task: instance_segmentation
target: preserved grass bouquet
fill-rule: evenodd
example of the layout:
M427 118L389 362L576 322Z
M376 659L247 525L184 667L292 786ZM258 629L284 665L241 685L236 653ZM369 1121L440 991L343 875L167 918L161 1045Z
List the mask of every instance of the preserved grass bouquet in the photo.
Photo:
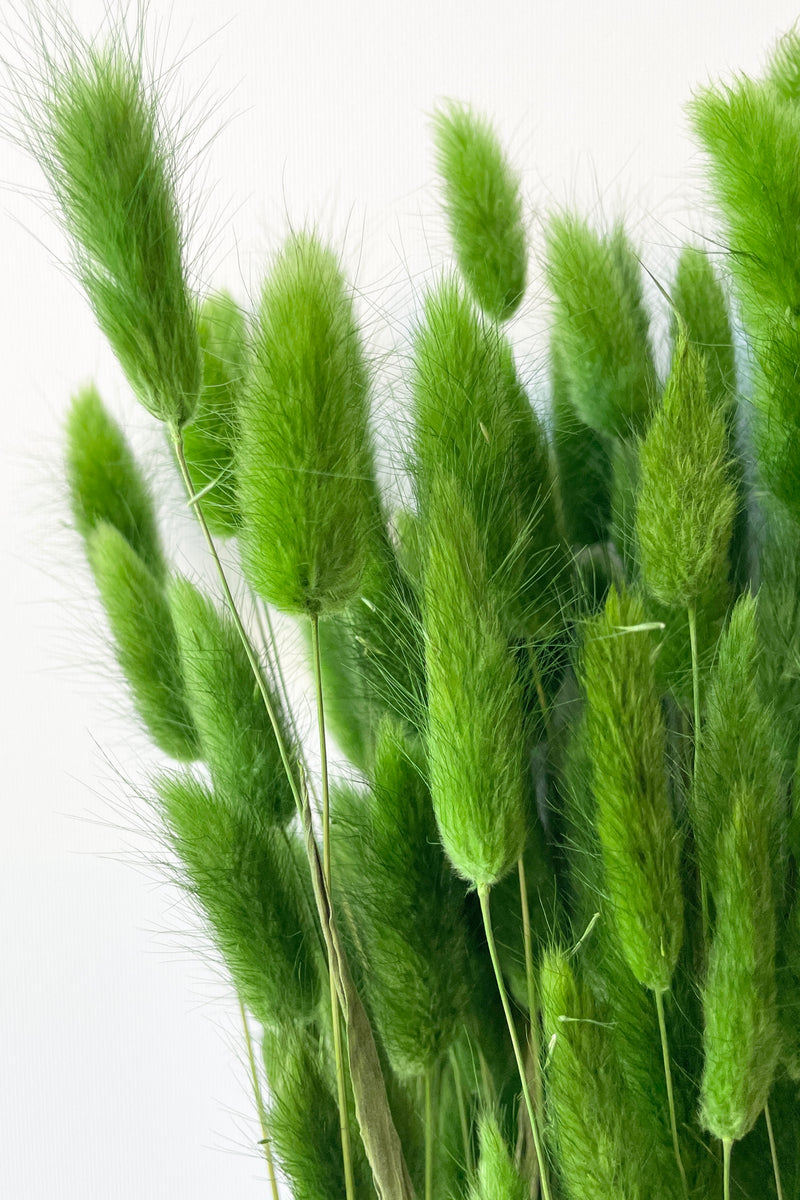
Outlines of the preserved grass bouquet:
M551 293L549 409L533 408L504 325L523 301L531 268L519 181L489 124L464 105L442 105L432 128L457 268L427 292L409 350L407 437L396 447L414 499L394 512L378 482L371 429L372 367L338 255L311 230L294 233L269 265L252 312L224 293L195 294L187 281L183 217L177 198L180 134L164 126L157 78L127 41L60 40L22 103L26 136L49 182L74 251L74 269L138 399L162 426L218 576L209 596L165 557L149 489L120 429L92 386L73 397L65 434L70 501L135 708L152 741L176 763L152 789L165 835L239 995L273 1196L282 1173L297 1200L524 1200L667 1200L800 1197L800 366L800 35L781 41L765 76L698 91L689 107L728 247L715 266L703 248L687 245L661 291L672 318L670 370L658 373L638 256L622 226L600 234L574 212L549 219L543 272ZM305 631L318 720L321 772L310 773L289 704L269 615L291 613ZM740 311L752 384L740 389L728 290ZM329 735L353 763L345 778L328 776ZM236 546L246 588L231 585L219 547Z

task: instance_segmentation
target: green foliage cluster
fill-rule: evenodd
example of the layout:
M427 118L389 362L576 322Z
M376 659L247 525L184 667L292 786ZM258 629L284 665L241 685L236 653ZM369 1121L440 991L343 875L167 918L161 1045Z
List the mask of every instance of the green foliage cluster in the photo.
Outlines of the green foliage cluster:
M140 401L162 422L220 582L216 598L178 574L162 547L151 493L122 432L92 387L76 394L68 417L66 468L73 522L84 543L132 703L155 746L184 766L162 773L152 791L178 874L202 916L263 1053L252 1077L270 1178L283 1173L298 1200L524 1200L691 1200L800 1196L800 612L800 404L795 380L800 353L799 37L782 40L764 77L700 91L690 106L727 240L723 277L703 248L686 246L663 290L672 310L670 370L659 377L638 255L621 226L602 233L572 212L550 218L542 270L551 292L549 413L534 411L510 337L498 327L523 304L530 266L519 178L486 120L456 103L437 111L433 132L456 268L425 295L409 350L410 438L397 455L409 475L411 506L394 513L377 480L370 431L373 378L353 293L337 256L312 230L291 236L270 265L252 315L227 294L191 295L186 278L174 156L140 58L121 44L46 55L41 94L28 100L29 140L47 175L74 243L77 273ZM295 731L269 608L294 615L305 634L317 708L321 770L312 772ZM240 556L246 605L236 600L216 544L226 537ZM738 390L734 336L744 338L756 367L752 397ZM327 748L331 729L353 770L329 780ZM734 335L728 284L744 321Z

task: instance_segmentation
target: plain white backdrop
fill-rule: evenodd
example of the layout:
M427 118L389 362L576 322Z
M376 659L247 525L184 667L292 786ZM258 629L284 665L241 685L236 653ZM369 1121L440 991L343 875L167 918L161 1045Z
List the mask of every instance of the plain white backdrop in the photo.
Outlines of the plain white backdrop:
M64 265L66 246L34 195L43 179L15 145L0 143L0 479L2 812L0 846L0 1195L11 1200L210 1200L267 1196L234 999L203 949L191 912L162 877L142 791L160 762L137 732L105 644L105 628L76 540L68 531L61 479L61 428L71 393L94 378L155 476L170 475L158 430L132 398ZM402 397L402 364L423 286L450 261L437 196L428 124L437 98L458 97L492 117L523 179L532 232L531 287L512 331L522 371L535 393L543 387L541 349L547 311L538 253L546 211L567 203L601 221L624 216L650 271L665 280L681 242L714 231L702 190L702 166L683 111L693 87L736 70L757 73L773 42L799 15L791 3L675 0L669 5L581 0L565 3L458 0L340 0L330 3L241 0L228 8L202 0L150 0L149 23L162 63L175 68L171 98L194 119L207 110L210 124L195 137L193 261L203 288L226 286L243 302L256 292L263 266L289 229L313 220L337 248L358 288L366 335L380 369L376 403L387 411ZM202 571L202 549L171 482L163 505L167 540L179 568ZM103 0L75 0L64 7L87 36L103 22ZM0 55L19 65L23 20L8 17Z

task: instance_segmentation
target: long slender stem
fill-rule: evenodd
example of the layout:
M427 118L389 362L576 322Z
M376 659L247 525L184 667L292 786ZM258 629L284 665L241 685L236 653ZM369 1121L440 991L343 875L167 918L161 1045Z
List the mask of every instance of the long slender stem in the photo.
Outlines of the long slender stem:
M536 998L530 919L524 862L521 855L518 861L518 871L526 973L526 982L529 1018L529 1045L533 1070L534 1088L534 1104L537 1120L543 1120L543 1094L541 1074L540 1045L538 1026L538 1009Z
M450 1056L462 1135L466 1171L471 1174L473 1166L472 1148L461 1073L460 1068L455 1050L451 1047Z
M783 1193L775 1140L768 1101L764 1107L765 1118L769 1139L773 1168L778 1200L783 1200Z
M424 1083L425 1133L425 1200L432 1200L433 1192L433 1119L432 1084L432 1070L429 1066L425 1073Z
M239 1006L245 1038L254 1097L258 1114L262 1135L262 1140L273 1200L280 1200L270 1142L267 1118L259 1081L248 1022L243 1004L239 998Z
M311 627L316 698L321 764L322 792L323 874L328 890L331 895L330 826L329 786L326 737L323 699L319 634L319 619L316 614L311 617ZM330 997L336 1071L341 1140L344 1165L347 1200L354 1200L355 1192L350 1141L343 1050L342 1045L339 1006L333 963L329 962Z
M723 1139L723 1194L724 1200L730 1200L730 1185L731 1163L732 1139Z
M227 605L244 648L271 723L278 748L298 812L302 815L303 805L296 774L292 767L288 749L275 707L260 666L241 618L223 566L194 489L184 450L182 435L179 429L171 428L171 434L179 467L189 499L216 567ZM336 1059L340 1123L347 1194L348 1200L353 1200L354 1192L344 1080L338 998L336 990L334 965L329 955L329 973L333 1034ZM323 752L324 783L327 803L327 755ZM324 716L321 730L324 749Z
M680 1150L675 1110L672 1078L662 992L656 991L655 996L659 1027L668 1100L671 1130L675 1157L681 1179L684 1196L688 1199L689 1193L687 1180Z
M489 950L516 1060L523 1094L529 1117L540 1176L541 1188L543 1200L552 1200L544 1159L538 1125L527 1081L525 1067L502 973L494 937L491 920L489 894L489 888L486 884L478 886L478 892Z

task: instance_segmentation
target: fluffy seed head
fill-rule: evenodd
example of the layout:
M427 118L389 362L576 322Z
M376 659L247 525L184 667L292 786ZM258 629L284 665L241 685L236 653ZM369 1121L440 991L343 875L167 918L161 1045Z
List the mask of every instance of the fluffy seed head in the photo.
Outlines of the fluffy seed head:
M442 843L457 873L476 885L493 885L508 871L523 851L526 833L525 738L521 684L492 598L482 545L459 483L443 475L431 491L424 590L425 654L428 695L427 751L432 799Z
M179 761L194 761L200 754L197 733L187 703L176 634L163 586L154 576L123 535L113 526L101 521L87 537L87 554L109 622L120 667L128 682L135 707L152 740L163 751Z
M483 1112L479 1118L478 1131L479 1158L476 1174L469 1191L469 1200L527 1200L530 1194L530 1185L522 1176L514 1164L496 1116L489 1112Z
M649 321L643 302L640 265L620 227L607 237L601 237L574 215L553 216L547 232L547 279L554 296L553 337L558 345L571 400L580 419L598 432L612 437L623 436L644 425L655 394L655 370L649 340Z
M199 737L202 754L211 771L216 797L248 816L257 829L264 825L285 825L294 816L295 804L272 726L240 637L228 616L220 614L215 605L186 579L175 579L168 589L169 604L177 634L188 705ZM291 743L284 726L283 735L293 760ZM273 707L280 714L280 703L272 696Z
M242 527L240 536L246 573L256 590L283 611L322 615L345 607L357 593L363 574L369 535L375 519L372 455L368 427L368 379L351 297L334 255L309 234L292 237L274 264L264 286L255 329L253 359L241 403L237 478Z
M640 473L636 504L636 533L647 590L666 605L685 608L707 594L724 588L728 569L728 553L737 503L728 454L728 438L724 407L709 397L703 354L691 343L683 326L675 348L672 368L661 407L656 411L639 449Z
M668 990L683 938L683 902L679 872L680 841L671 812L667 785L665 726L651 658L651 633L640 628L645 619L641 601L612 587L603 613L588 625L582 655L582 680L586 698L586 727L592 754L596 828L601 842L607 902L625 959L639 983L659 992Z
M488 122L463 105L450 103L435 114L434 125L438 169L444 185L444 205L459 267L474 299L487 315L500 321L508 319L517 309L525 291L527 272L527 238L524 223L519 179L507 161L494 130Z
M75 269L100 326L108 338L139 400L154 416L179 428L191 417L200 388L202 368L193 301L185 279L183 234L176 197L176 157L161 123L154 85L145 79L145 69L123 37L106 46L82 44L76 36L65 47L61 64L56 54L46 56L42 94L36 98L27 137L59 205L61 219L72 244Z
M66 423L66 472L74 524L85 540L103 521L118 531L157 580L163 580L166 570L150 492L119 426L105 408L96 389L91 385L81 390L73 399Z

